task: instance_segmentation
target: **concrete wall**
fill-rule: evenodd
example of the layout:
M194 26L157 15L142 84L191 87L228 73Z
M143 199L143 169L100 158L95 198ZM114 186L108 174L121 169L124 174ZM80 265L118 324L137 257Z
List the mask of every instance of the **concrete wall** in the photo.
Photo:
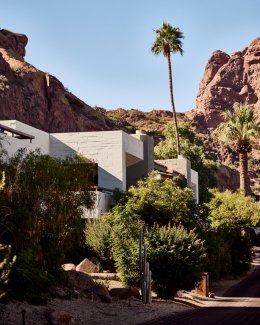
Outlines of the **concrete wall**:
M111 193L96 191L95 194L96 198L95 205L93 208L94 209L86 209L86 207L83 211L83 218L88 218L95 219L99 218L107 213L111 210L111 207L113 202L112 193Z
M49 154L50 150L50 142L49 137L50 137L49 133L40 130L23 123L16 120L2 120L4 121L0 121L0 124L7 126L14 129L31 135L35 137L35 139L32 139L30 144L30 140L24 139L25 140L18 139L17 145L21 144L22 147L26 146L27 143L27 147L33 150L37 148L39 148L40 149L42 154ZM12 148L11 151L13 151Z
M199 202L199 189L198 176L198 172L197 172L192 169L191 170L191 188L193 192L194 196L195 199L198 204Z
M141 131L137 130L136 134L130 135L133 137L137 139L143 143L143 160L139 162L134 165L127 167L126 171L127 179L127 187L128 189L131 185L135 185L139 179L140 179L147 176L154 168L154 141L152 137L148 135L147 135Z
M91 160L98 163L98 186L105 188L112 189L116 187L121 188L123 187L123 177L122 154L122 131L113 132L107 131L105 132L87 132L61 133L51 134L50 141L50 153L52 156L61 157L70 156L76 153L78 153Z
M2 134L0 134L0 141L3 149L6 150L9 157L13 156L17 151L19 149L26 149L27 152L36 150L38 148L32 143L30 143L30 140L24 139L18 139L14 137L8 135Z
M138 162L143 159L143 143L134 138L122 131L100 131L98 132L88 132L66 133L55 133L50 135L50 153L52 156L63 157L72 155L78 153L97 163L98 163L98 186L112 190L115 188L126 190L126 166L130 166Z

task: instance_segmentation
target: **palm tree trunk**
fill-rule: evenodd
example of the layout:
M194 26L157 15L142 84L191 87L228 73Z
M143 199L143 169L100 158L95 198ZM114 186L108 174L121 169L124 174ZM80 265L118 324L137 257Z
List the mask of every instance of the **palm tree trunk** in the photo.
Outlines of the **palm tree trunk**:
M171 63L170 52L167 54L168 64L169 84L170 86L170 96L172 108L174 121L176 132L176 140L177 152L177 156L181 155L180 154L180 148L179 133L178 128L177 119L174 102L173 93L173 89L172 74Z
M247 196L251 194L250 183L248 172L248 157L247 152L241 152L239 153L240 171L240 188L244 193Z

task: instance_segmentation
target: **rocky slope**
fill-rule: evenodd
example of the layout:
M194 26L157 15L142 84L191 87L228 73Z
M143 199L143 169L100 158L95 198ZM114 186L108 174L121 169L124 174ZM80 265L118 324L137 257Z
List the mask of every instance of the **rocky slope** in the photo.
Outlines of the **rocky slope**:
M219 50L213 53L206 66L204 74L200 84L196 102L196 109L186 115L199 125L202 130L209 128L214 128L222 121L221 114L224 110L232 109L234 103L245 103L251 106L256 110L260 118L260 38L256 38L249 46L242 50L229 55Z
M107 130L113 128L113 123L103 114L86 104L71 93L66 90L60 81L53 76L39 70L28 63L24 59L25 51L25 47L27 43L27 37L22 34L18 34L2 29L0 32L0 119L15 119L33 126L48 132L82 131L91 130Z

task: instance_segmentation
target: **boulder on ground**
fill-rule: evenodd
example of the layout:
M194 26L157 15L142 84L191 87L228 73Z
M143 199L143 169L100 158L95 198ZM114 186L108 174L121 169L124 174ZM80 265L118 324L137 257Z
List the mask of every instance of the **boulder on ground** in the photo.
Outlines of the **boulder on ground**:
M99 267L93 263L93 262L86 258L76 266L76 270L79 271L89 273L98 273L99 271Z
M97 296L103 302L110 303L112 302L112 298L110 297L108 289L104 285L100 284L96 284L92 289L92 291L93 295Z
M61 266L64 271L75 270L76 268L76 266L72 263L68 263L64 264Z
M50 295L54 298L66 299L68 295L67 294L62 288L58 287L50 287L49 291Z
M128 287L126 288L114 288L110 289L109 293L111 297L121 299L128 299L132 297L136 298L137 299L141 299L141 296L139 291L138 288L134 287Z
M66 272L66 280L65 286L69 287L69 288L78 290L80 292L86 291L90 291L93 286L95 286L95 283L93 279L88 274L81 272L73 270L71 270Z
M76 324L74 319L72 316L72 315L65 311L60 310L49 309L46 313L46 317L50 325L72 325Z

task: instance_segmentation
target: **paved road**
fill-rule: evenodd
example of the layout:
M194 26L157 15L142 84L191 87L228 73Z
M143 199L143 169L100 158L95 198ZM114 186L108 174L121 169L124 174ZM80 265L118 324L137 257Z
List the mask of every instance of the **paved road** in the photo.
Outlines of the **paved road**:
M222 297L215 299L208 299L205 303L205 308L197 309L179 313L143 323L139 325L170 325L174 324L181 325L254 325L260 325L260 249L256 249L255 254L254 263L256 266L253 272L249 276L239 283L227 290Z

